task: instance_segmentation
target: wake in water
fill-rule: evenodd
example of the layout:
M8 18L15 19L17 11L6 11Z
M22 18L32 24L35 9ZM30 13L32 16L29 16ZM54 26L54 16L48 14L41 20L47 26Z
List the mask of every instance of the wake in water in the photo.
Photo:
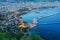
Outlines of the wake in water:
M60 13L55 13L44 17L42 16L38 17L37 19L33 20L33 23L38 23L38 19L39 20L46 18L53 16L59 15ZM49 23L43 23L39 25L43 25L54 24L60 24L60 22L53 22ZM36 26L38 25L36 24L35 24Z

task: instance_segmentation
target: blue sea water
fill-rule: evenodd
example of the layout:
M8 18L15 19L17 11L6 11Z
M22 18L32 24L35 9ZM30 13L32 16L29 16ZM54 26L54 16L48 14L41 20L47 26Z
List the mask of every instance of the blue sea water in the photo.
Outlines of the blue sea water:
M49 2L60 1L60 0L0 0L0 2L39 2L40 1L45 2Z
M40 25L43 23L49 23L54 22L52 23L56 22L60 22L60 14L60 8L52 8L50 9L37 10L34 10L30 12L27 12L29 13L21 16L22 18L22 20L27 21L25 22L31 23L34 18L37 18L41 16L45 17L50 15L51 14L59 13L58 15L56 15L45 18L38 20L38 25L34 28L33 28L31 32L36 33L42 37L46 40L60 40L60 24L52 24Z

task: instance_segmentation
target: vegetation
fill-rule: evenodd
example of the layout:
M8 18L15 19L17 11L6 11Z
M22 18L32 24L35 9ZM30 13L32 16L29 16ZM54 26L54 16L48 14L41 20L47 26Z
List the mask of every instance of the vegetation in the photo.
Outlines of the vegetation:
M43 40L39 35L33 34L29 36L26 37L22 35L24 34L22 32L20 33L20 37L18 35L16 36L15 34L15 36L11 35L9 35L5 32L0 32L0 40ZM20 39L17 39L17 36L19 37Z

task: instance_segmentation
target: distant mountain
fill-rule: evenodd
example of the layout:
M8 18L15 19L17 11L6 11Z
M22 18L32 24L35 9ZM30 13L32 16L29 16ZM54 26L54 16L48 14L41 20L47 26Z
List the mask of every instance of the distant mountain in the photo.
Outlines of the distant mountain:
M43 1L45 2L50 1L48 2L60 1L60 0L0 0L0 2L34 2Z

